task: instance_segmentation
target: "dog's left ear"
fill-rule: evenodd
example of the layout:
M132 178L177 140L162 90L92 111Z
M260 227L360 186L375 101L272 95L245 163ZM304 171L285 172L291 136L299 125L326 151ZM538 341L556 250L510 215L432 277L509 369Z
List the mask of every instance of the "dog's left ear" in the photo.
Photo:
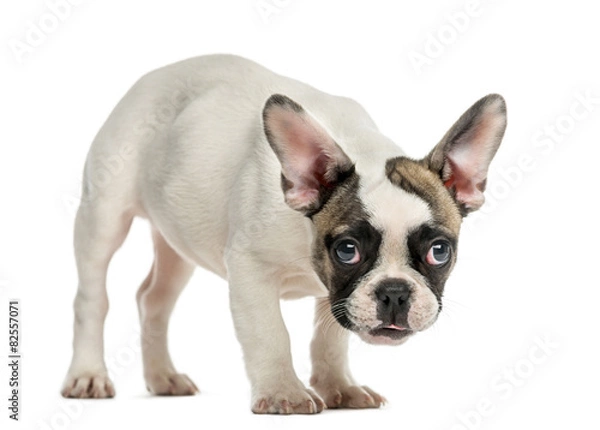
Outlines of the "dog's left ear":
M321 208L334 188L354 171L354 164L318 121L309 114L298 104L286 96L275 94L268 99L263 110L263 121L266 137L282 166L282 186L286 202L291 208L308 215L317 211Z
M423 161L429 169L439 175L444 184L450 191L464 216L470 212L479 209L484 202L484 193L489 166L500 144L504 134L507 122L505 101L500 95L491 94L479 100L461 116L445 135L440 142Z

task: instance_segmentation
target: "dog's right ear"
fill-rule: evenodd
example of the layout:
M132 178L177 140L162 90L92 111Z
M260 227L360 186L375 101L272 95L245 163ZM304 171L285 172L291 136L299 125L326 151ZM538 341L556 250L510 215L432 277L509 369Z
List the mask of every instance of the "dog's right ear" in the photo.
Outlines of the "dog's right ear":
M502 140L507 124L506 104L503 98L497 94L491 94L479 100L461 116L427 157L423 161L428 168L438 175L446 187L450 191L464 216L470 212L479 209L484 201L484 193L489 166Z
M284 95L274 94L267 100L263 112L263 121L266 137L282 166L282 186L286 202L291 208L309 215L320 209L335 186L349 176L354 170L354 164L322 126L298 104Z

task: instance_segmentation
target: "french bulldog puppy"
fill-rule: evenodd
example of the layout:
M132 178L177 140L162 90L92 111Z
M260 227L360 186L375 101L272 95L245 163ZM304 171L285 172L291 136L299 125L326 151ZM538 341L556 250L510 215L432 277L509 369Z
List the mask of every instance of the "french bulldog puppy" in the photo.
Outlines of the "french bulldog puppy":
M79 283L74 305L74 354L62 391L63 397L102 398L115 396L103 357L103 327L108 308L105 280L110 259L123 242L135 216L147 219L151 226L155 255L153 266L136 294L141 322L144 375L149 392L159 395L192 395L199 391L194 383L174 367L167 346L167 323L176 301L197 265L220 276L229 283L231 312L251 385L251 410L256 413L317 413L327 408L379 408L385 398L352 378L347 359L348 337L352 331L368 343L398 345L434 324L441 310L444 285L454 265L462 218L482 205L488 168L499 146L506 127L506 105L501 95L486 95L465 112L424 159L412 159L379 131L367 112L352 99L329 95L302 83L274 73L249 60L230 55L211 55L183 61L151 72L137 82L115 108L93 142L85 166L82 199L75 221L74 244ZM315 328L311 348L312 365L311 390L300 381L292 366L289 337L280 310L280 298L316 296Z

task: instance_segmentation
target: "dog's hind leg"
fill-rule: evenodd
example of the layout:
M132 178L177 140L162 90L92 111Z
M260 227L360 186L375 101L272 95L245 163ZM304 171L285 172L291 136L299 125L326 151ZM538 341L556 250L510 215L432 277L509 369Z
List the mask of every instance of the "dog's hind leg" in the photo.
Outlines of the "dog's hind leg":
M191 263L185 260L169 245L158 231L153 230L153 236L155 252L155 259L150 273L139 289L137 295L137 299L142 331L142 351L144 367L144 376L147 388L151 393L159 395L192 395L197 393L198 389L187 375L177 373L170 357L167 339L168 322L172 311L177 299L193 273L195 266Z
M186 96L187 85L181 78L164 73L151 73L137 82L116 106L95 138L87 157L84 176L83 196L76 220L74 241L79 283L75 304L74 350L72 362L61 393L67 397L113 397L114 391L104 362L103 329L108 306L105 282L107 269L112 256L125 239L134 215L146 216L142 203L142 193L138 186L148 160L144 153L152 143L164 138L177 115L191 99ZM169 106L169 115L162 115L165 106Z
M100 398L113 397L115 393L113 385L109 378L104 360L104 346L103 341L104 323L108 308L108 299L106 289L106 276L109 263L114 253L122 244L129 230L133 217L132 213L117 209L114 200L98 198L89 202L85 196L84 201L80 206L75 220L74 244L79 283L74 305L75 315L73 349L73 358L61 392L64 397L85 398Z

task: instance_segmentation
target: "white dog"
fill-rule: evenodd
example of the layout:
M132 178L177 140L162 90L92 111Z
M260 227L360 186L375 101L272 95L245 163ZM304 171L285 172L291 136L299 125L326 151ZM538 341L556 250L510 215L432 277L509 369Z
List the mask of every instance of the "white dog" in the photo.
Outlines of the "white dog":
M377 408L385 399L367 387L358 385L350 374L346 353L350 331L371 343L400 344L434 323L441 309L444 284L454 264L462 217L481 206L488 168L507 126L505 102L499 95L488 95L469 108L424 160L412 160L379 131L365 110L352 100L323 93L307 85L276 74L248 60L233 56L215 55L187 60L149 73L136 83L114 110L95 139L86 162L82 201L75 222L75 252L80 283L75 301L74 356L61 394L67 397L112 397L115 393L103 359L103 327L108 307L105 282L109 260L125 239L134 216L150 220L156 260L137 295L143 338L153 342L142 342L145 381L151 393L167 395L191 395L198 391L193 382L174 368L167 347L167 326L174 304L197 264L229 281L231 311L252 388L252 410L257 413L317 413L325 407ZM314 338L311 346L313 391L303 386L292 366L289 338L280 311L280 298L317 296Z

